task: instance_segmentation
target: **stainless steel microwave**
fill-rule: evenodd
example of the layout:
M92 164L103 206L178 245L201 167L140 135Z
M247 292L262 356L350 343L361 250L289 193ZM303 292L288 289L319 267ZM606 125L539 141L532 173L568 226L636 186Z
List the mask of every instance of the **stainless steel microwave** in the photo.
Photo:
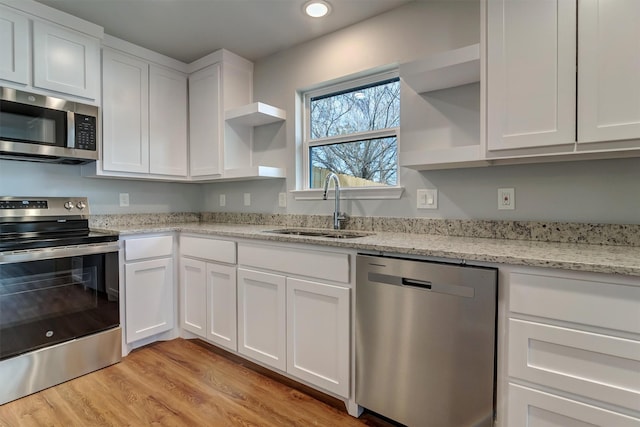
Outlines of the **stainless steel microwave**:
M98 160L98 107L4 87L0 87L0 158L9 159L71 164L81 164Z

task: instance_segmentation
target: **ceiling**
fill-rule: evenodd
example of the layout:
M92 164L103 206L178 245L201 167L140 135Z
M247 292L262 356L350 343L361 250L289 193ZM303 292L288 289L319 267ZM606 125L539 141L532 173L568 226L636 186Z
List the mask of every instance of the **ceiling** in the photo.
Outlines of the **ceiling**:
M328 0L332 8L331 13L324 18L310 18L303 14L302 9L307 0L36 0L44 4L102 26L106 33L187 63L193 61L221 48L227 49L250 60L255 61L295 45L337 30L382 13L414 0Z

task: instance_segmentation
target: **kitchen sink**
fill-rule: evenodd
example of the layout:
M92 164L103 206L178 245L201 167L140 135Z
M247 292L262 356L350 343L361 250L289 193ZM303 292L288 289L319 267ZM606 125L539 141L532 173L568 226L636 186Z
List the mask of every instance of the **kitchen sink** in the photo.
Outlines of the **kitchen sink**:
M270 230L266 232L278 234L300 236L322 237L340 239L349 239L369 236L374 233L344 230L322 229L291 228L283 229Z

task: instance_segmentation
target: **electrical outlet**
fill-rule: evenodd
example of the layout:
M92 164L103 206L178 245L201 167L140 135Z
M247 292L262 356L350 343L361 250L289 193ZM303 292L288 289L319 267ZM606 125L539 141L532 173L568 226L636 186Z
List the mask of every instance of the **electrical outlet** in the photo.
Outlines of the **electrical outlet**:
M515 210L515 188L498 188L498 210Z
M244 193L244 206L250 206L251 204L251 193Z
M283 208L287 206L287 196L285 192L280 192L279 194L278 201L279 207Z
M417 209L438 209L438 193L437 189L417 189Z
M220 194L219 197L219 205L220 207L224 207L226 204L226 195L224 194Z
M120 207L127 207L130 205L129 194L130 193L120 193L119 196L119 203Z

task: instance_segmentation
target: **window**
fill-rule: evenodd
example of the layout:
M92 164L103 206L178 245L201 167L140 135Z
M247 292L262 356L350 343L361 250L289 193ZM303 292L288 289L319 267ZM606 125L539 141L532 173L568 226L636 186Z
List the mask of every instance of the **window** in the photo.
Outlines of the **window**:
M322 188L327 173L332 172L337 173L342 187L398 187L398 130L400 123L400 83L397 75L385 74L362 80L305 93L305 125L304 147L306 154L305 165L308 178L307 188L312 189Z

